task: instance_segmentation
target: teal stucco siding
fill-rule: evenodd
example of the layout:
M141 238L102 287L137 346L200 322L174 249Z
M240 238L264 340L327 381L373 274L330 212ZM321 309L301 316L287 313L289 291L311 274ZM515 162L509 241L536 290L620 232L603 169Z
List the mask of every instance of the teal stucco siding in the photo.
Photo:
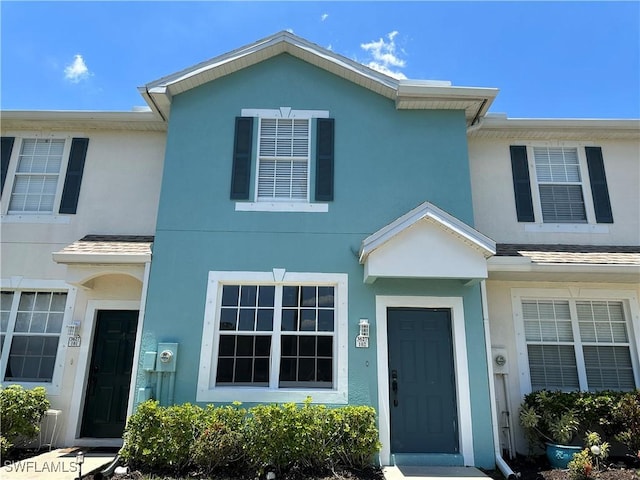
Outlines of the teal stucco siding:
M141 351L153 351L157 342L177 342L181 346L175 379L175 403L195 402L209 271L269 272L278 267L291 272L348 273L349 403L378 406L378 376L376 352L375 295L461 296L464 300L471 401L474 438L475 465L493 467L493 442L480 294L478 286L466 287L458 280L414 280L384 279L368 285L363 282L363 266L357 261L361 240L427 200L471 226L473 218L464 111L446 110L397 110L394 101L290 56L284 54L173 97L169 122L163 178L144 323ZM276 109L281 106L299 110L325 110L335 121L335 150L334 197L326 213L249 212L235 211L236 201L229 199L235 119L243 108ZM359 318L368 318L371 324L370 348L354 348ZM146 387L147 375L139 368L137 388ZM311 187L315 176L313 162L310 169ZM255 157L251 169L255 176Z

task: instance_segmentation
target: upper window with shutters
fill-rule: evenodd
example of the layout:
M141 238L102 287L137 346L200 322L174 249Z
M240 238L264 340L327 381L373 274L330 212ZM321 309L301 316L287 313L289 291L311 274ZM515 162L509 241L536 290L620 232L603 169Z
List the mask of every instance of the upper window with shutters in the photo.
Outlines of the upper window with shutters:
M333 119L328 118L328 111L298 110L282 107L274 110L242 109L242 116L237 118L235 135L231 185L231 199L236 200L236 211L248 211L328 212L327 202L333 200ZM257 125L257 131L254 137L254 125Z
M580 147L532 145L534 146L511 146L510 148L517 216L518 222L528 222L540 224L604 224L613 223L613 218L605 174L602 149L594 146Z
M2 207L3 221L39 222L68 221L68 217L59 216L58 214L76 214L77 206L88 143L88 138L71 138L56 136L34 136L25 138L9 137L2 137L1 148L1 171Z

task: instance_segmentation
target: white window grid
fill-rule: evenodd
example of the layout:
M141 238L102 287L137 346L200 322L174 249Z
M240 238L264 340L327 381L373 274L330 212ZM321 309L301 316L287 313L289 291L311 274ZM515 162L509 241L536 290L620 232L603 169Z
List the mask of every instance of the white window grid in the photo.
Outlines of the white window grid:
M218 348L215 353L214 368L214 377L218 386L249 387L267 387L271 389L302 388L336 388L337 336L337 308L336 301L337 289L335 285L269 284L245 284L234 282L219 284L219 292L220 304L217 309L215 331L218 338ZM235 378L227 378L220 382L218 371L220 365L222 337L235 337L236 347L240 337L254 337L254 346L253 355L244 360L253 359L253 381L238 382ZM314 362L330 360L331 381L317 378L318 367L316 362L314 380L281 380L281 361L296 362L296 371L298 376L300 359L313 359ZM302 355L298 345L296 355L286 354L281 350L284 337L296 337L299 346L302 338L315 338L314 355ZM255 362L262 362L265 357L264 353L256 350L256 337L270 338L269 367L268 378L255 378ZM304 290L315 289L315 305L303 305L301 299L297 305L283 303L286 289L298 288L298 299L302 298ZM319 354L318 347L321 338L331 338L331 356ZM224 300L224 287L238 288L237 301L236 305ZM266 304L260 305L261 292L266 289L273 289L273 305ZM320 305L322 294L330 291L333 297L331 306ZM250 288L256 291L255 298L247 301L243 300L244 292ZM224 356L237 362L238 354ZM260 318L261 313L270 312L271 322L267 320L268 314ZM297 318L295 326L288 321L293 318ZM285 320L286 313L294 313L289 319ZM327 312L331 317L330 326L328 319ZM283 328L283 323L290 324Z
M63 168L63 162L66 152L66 140L62 138L24 138L22 141L13 178L13 184L9 201L8 213L14 213L35 214L52 213L59 197L59 187L61 175Z
M15 291L3 290L1 296L0 318L1 342L0 346L1 358L2 380L16 382L25 382L48 383L52 382L56 366L68 298L67 292L57 291ZM21 350L17 350L16 341L22 343Z
M259 118L258 162L256 184L256 201L309 201L309 173L311 138L310 132L311 126L311 120L307 118Z
M548 223L587 223L587 215L583 189L583 185L579 155L577 147L568 147L534 146L533 151L536 179L538 186L538 194L543 222Z
M532 299L522 298L521 303L524 333L526 343L531 389L591 390L614 389L630 390L636 387L632 360L633 348L629 339L625 309L622 301L602 300Z

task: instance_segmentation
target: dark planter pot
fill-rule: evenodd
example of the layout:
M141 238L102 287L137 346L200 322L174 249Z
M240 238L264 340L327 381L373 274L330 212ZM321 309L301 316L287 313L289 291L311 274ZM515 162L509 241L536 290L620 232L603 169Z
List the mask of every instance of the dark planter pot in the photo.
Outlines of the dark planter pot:
M546 443L546 455L549 462L553 468L566 469L569 462L573 459L573 455L581 451L582 447L578 446L558 445L556 444Z

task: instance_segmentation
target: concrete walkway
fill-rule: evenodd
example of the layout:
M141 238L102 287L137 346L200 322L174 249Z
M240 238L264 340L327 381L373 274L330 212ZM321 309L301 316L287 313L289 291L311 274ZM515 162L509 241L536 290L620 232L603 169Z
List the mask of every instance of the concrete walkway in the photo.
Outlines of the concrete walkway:
M478 469L473 467L451 467L429 466L390 466L383 468L383 473L386 480L402 480L406 479L415 480L443 480L441 479L454 480L486 479L490 478Z
M76 454L79 449L85 452L85 459L82 468L82 476L95 472L110 464L117 454L72 447L59 449L43 453L37 456L11 463L3 463L0 473L0 480L78 480L79 470L76 461ZM475 467L398 466L390 466L382 468L386 480L475 480L481 480L490 478Z
M58 449L43 453L37 456L10 463L2 462L2 468L0 468L0 479L5 480L71 480L78 479L79 469L76 463L76 454L79 449L85 452L85 461L82 465L82 476L103 468L112 462L117 453L106 453L75 447Z

